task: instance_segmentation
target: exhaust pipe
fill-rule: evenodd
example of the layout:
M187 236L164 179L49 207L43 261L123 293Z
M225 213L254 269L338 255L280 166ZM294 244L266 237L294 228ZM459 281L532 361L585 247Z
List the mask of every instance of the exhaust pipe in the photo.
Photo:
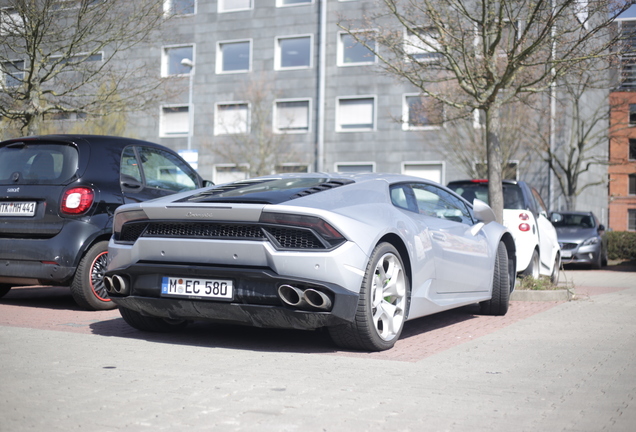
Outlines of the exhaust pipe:
M322 310L328 310L331 308L332 302L330 298L324 293L320 291L311 288L304 291L304 298L309 305L317 309Z
M116 275L112 276L112 284L114 292L115 292L122 295L127 295L129 290L129 288L127 280L123 277L119 275Z
M109 276L104 276L103 281L105 287L107 291L107 292L112 293L114 292L113 282L111 277Z
M282 301L288 305L300 308L306 307L308 304L305 298L302 290L293 286L284 284L278 287L278 294Z

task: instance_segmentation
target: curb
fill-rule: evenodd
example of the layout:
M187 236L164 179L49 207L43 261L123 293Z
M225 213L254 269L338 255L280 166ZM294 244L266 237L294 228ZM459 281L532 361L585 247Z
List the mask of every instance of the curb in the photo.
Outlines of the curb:
M567 301L571 300L572 296L569 290L565 289L561 289L557 290L516 290L511 293L510 300L513 301Z

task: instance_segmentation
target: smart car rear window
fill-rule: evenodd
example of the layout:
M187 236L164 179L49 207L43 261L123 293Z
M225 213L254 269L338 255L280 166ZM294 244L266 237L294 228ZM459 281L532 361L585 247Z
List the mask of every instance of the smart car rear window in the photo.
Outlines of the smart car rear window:
M63 144L47 143L20 143L8 144L0 149L0 184L63 184L72 178L78 167L78 153L75 147Z
M449 188L453 190L469 202L472 203L474 198L476 198L489 204L488 193L488 183L484 182L475 183L471 182L466 183L453 183L449 184ZM524 209L524 201L521 189L518 185L503 183L504 207L506 209Z

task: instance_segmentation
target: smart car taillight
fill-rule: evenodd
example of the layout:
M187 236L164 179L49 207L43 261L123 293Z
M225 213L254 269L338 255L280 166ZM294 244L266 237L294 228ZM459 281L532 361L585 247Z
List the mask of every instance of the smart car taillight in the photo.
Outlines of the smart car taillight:
M92 189L85 187L77 187L67 190L64 194L61 201L60 209L63 214L74 215L84 214L92 205L94 200L94 193Z
M526 221L530 219L529 215L527 213L523 212L519 214L519 219L522 220Z
M531 231L530 230L530 225L526 223L521 223L519 226L519 230L523 232Z

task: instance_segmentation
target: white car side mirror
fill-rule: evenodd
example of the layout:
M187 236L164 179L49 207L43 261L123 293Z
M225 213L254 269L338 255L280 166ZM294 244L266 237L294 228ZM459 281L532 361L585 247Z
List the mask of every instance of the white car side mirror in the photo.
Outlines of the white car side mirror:
M496 217L493 210L484 202L478 199L473 199L473 211L475 216L478 220L487 224L496 221Z

